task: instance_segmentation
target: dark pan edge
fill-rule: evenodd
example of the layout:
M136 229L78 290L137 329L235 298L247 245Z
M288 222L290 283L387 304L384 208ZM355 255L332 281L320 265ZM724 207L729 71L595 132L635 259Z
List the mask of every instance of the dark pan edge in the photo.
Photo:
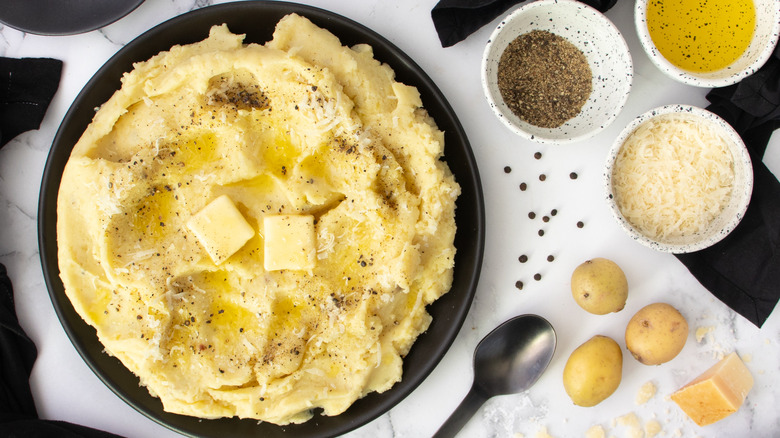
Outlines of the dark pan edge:
M420 336L404 362L404 379L385 394L373 393L358 401L344 414L334 417L317 416L308 423L283 427L237 419L203 420L162 412L158 398L146 404L137 399L151 398L145 388L138 387L138 380L119 361L104 354L93 329L83 322L65 296L58 269L56 239L47 240L47 236L56 236L56 199L63 168L83 128L76 135L66 129L85 111L92 111L94 100L106 101L110 94L97 98L90 92L106 74L117 79L115 85L106 89L117 90L122 73L132 66L121 59L129 52L143 52L135 42L171 33L170 29L223 12L237 11L256 12L260 6L254 2L236 2L207 7L175 17L149 30L115 54L93 77L79 94L66 114L56 135L44 171L39 201L39 247L44 276L55 310L71 342L94 373L118 396L153 421L185 435L223 436L229 429L235 436L250 436L261 432L268 436L335 436L357 428L380 416L406 397L430 374L452 344L465 319L476 291L484 253L484 201L476 162L462 126L439 89L415 62L384 38L362 25L333 13L315 7L281 2L262 3L263 14L270 8L282 13L294 11L306 16L317 24L330 30L334 25L350 28L381 43L382 47L374 47L376 58L391 65L396 71L399 81L415 86L420 90L425 108L438 108L443 114L432 114L441 127L445 128L446 145L460 144L458 161L445 153L445 158L458 179L462 189L455 220L468 215L468 227L459 226L456 236L456 267L453 290L428 308L435 319L429 331ZM409 370L407 364L416 360L426 365ZM115 373L131 375L117 383ZM191 43L206 38L204 34L192 38ZM160 51L152 48L146 59ZM437 336L444 341L436 343L431 336ZM55 147L65 142L70 147ZM326 429L330 435L322 435ZM458 269L465 265L468 269Z

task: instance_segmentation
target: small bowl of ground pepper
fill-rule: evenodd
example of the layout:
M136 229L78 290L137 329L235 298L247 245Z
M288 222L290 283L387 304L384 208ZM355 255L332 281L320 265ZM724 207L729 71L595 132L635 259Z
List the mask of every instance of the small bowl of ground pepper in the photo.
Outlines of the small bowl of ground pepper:
M586 139L600 132L612 123L622 109L629 95L633 78L633 64L625 40L611 21L596 9L575 0L537 0L514 11L496 27L487 44L482 61L482 82L488 103L500 120L515 133L539 143L564 144Z

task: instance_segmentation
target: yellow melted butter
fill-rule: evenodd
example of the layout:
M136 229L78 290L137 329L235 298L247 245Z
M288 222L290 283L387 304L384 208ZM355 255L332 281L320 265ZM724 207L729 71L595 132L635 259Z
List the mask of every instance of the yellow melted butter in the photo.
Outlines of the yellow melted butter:
M217 136L212 132L206 132L199 136L179 143L173 143L170 147L176 152L173 157L173 161L182 164L181 169L183 174L192 173L204 168L208 165L212 165L218 159L217 150Z
M652 40L657 49L669 62L682 69L694 72L712 72L726 67L736 61L745 51L751 42L755 29L755 8L753 0L650 0L647 5L647 27Z

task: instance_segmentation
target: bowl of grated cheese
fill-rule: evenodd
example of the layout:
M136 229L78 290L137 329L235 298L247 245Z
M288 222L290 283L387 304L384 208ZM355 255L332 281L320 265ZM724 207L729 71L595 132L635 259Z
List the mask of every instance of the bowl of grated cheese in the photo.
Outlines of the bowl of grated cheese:
M697 251L713 245L723 239L739 224L750 202L753 183L752 162L741 137L728 123L718 116L698 107L683 105L667 105L649 111L637 117L627 125L613 144L608 155L605 173L606 197L614 217L622 228L636 241L655 250L672 253L685 253Z

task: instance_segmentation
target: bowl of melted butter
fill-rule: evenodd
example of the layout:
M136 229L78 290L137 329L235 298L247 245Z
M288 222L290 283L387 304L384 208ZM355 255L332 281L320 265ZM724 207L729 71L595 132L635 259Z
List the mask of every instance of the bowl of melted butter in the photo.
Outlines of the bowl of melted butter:
M641 45L653 63L662 71L671 77L689 85L703 87L721 87L731 85L754 73L768 60L777 44L780 33L780 2L776 0L710 0L703 2L696 0L638 0L635 4L635 24Z

